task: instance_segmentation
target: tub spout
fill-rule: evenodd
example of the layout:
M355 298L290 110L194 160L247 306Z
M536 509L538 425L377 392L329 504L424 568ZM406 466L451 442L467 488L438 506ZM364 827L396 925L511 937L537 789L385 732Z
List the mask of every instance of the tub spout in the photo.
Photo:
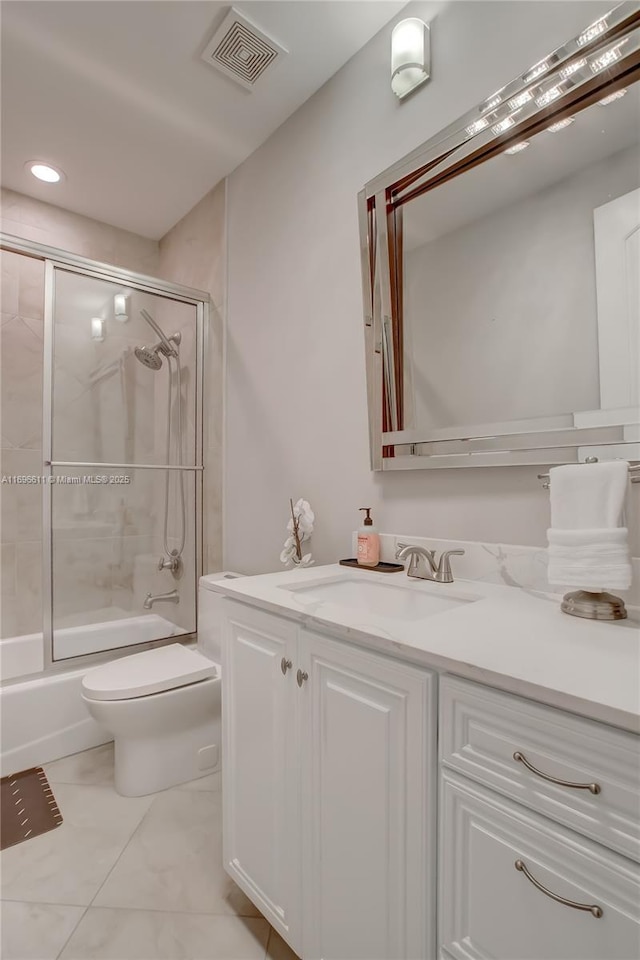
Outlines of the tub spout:
M177 590L174 590L163 594L155 595L148 593L143 603L143 607L146 609L151 609L156 602L167 602L176 604L180 602L180 598Z

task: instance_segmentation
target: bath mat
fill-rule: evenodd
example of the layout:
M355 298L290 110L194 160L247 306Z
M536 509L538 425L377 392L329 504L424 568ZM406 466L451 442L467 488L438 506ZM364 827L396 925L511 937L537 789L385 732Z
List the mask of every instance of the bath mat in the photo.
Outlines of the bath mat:
M45 774L40 766L5 777L0 780L0 799L1 803L0 822L0 850L49 831L60 825L63 820Z

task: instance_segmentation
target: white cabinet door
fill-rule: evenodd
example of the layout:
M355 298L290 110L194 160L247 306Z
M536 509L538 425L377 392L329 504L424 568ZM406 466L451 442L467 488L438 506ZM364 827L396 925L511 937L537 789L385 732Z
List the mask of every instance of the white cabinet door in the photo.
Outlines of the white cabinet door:
M640 869L633 862L467 780L447 772L442 775L439 903L441 956L462 960L626 960L640 956Z
M433 674L303 630L300 637L300 662L307 679L301 678L303 769L304 957L314 960L396 960L433 958L435 950L434 910L435 892L436 712Z
M295 680L296 626L288 621L268 615L226 598L223 602L223 774L224 828L223 849L225 869L293 948L300 952L301 905L300 890L301 875L299 817L298 706L300 693Z

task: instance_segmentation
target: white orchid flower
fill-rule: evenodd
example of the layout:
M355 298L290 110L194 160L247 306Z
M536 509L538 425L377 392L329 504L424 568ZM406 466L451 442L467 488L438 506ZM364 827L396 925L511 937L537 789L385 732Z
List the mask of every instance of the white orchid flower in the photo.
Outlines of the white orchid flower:
M283 549L280 555L280 561L285 564L292 560L295 554L296 550L295 545L288 548Z
M305 518L309 522L313 524L315 517L314 513L308 501L301 499L294 505L294 514Z

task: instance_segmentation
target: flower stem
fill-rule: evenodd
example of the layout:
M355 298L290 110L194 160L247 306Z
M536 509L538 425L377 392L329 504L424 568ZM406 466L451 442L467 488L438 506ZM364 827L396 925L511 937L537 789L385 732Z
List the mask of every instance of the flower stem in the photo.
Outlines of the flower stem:
M302 559L301 543L299 535L298 520L295 516L294 511L293 500L290 498L290 506L293 525L293 534L296 546L296 555L298 562Z

